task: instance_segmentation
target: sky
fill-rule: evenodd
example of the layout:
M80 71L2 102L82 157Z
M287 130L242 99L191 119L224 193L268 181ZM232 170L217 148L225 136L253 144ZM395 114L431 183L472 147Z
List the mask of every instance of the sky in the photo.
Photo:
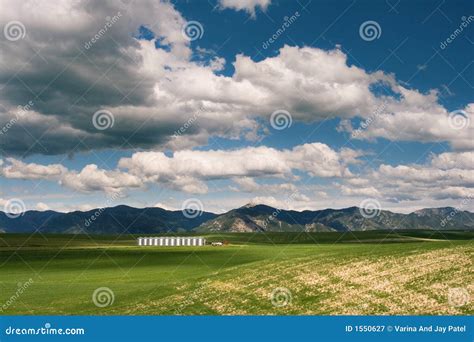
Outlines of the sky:
M179 211L190 203L202 210L219 213L250 203L261 203L284 209L309 210L355 206L371 206L403 213L429 207L451 206L472 211L474 191L474 109L473 86L474 7L471 1L320 1L310 0L108 1L27 1L0 0L0 154L0 210L54 210L66 212L125 204L136 207L160 207Z

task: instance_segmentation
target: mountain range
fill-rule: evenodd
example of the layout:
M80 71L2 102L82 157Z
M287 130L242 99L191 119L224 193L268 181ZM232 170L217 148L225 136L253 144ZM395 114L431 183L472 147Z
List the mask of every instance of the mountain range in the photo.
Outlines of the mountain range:
M151 234L171 232L244 232L297 231L313 232L383 230L394 229L474 230L474 213L459 210L451 207L422 209L408 214L394 213L383 209L376 215L363 215L363 211L357 207L308 211L281 210L264 205L248 205L234 209L222 214L216 214L208 212L197 212L192 215L184 215L182 211L171 211L159 208L137 208L121 205L116 207L102 208L83 212L79 211L64 213L53 211L26 211L20 216L14 218L4 212L0 212L0 233L24 233L39 232L43 233L132 234Z

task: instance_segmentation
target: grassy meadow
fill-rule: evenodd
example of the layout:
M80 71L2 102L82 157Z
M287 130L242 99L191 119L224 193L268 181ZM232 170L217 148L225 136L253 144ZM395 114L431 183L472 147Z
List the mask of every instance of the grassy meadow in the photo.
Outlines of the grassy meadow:
M472 269L474 249L472 232L446 232L407 231L398 233L378 232L336 233L206 234L208 241L228 241L229 245L216 247L137 247L134 236L39 235L0 234L0 314L57 314L138 315L161 314L179 315L210 314L224 315L239 314L273 315L334 314L431 314L474 314L472 301L449 301L450 290L462 288L461 295L473 294ZM109 298L95 299L104 305L93 304L94 291L104 287L110 289Z

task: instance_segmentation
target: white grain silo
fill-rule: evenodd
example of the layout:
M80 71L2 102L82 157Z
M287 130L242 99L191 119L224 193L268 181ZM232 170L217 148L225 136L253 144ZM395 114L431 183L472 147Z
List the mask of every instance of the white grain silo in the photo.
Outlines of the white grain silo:
M137 242L138 246L170 246L168 247L177 246L205 246L206 242L205 238L201 237L138 237Z

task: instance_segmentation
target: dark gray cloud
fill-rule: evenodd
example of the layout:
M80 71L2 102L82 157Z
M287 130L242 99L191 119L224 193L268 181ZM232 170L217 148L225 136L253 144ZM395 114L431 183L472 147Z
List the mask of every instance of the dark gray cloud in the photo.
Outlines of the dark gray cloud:
M448 141L455 147L468 149L472 144L473 122L467 122L463 130L446 128L448 113L439 103L436 92L425 94L400 86L394 77L379 71L372 73L347 64L347 56L338 48L328 51L315 48L284 46L276 56L257 62L244 55L237 55L234 64L235 74L230 77L215 74L227 61L214 55L214 63L193 62L189 39L181 32L187 21L169 2L153 1L138 1L131 3L116 1L70 1L44 2L1 0L0 26L4 27L19 22L20 39L3 34L0 38L0 104L1 150L5 155L52 154L72 153L76 151L109 148L121 149L161 147L179 149L205 144L210 136L257 139L262 116L267 121L275 111L284 109L296 121L308 122L337 117L349 119L355 116L371 119L370 124L357 135L356 139L372 139L380 136L392 140ZM157 49L154 41L135 39L142 24L152 30L164 49ZM370 87L383 81L398 96L384 98L375 96ZM97 111L109 112L111 122L106 129L97 128L93 119ZM32 106L21 116L18 108L31 102ZM373 115L382 104L387 115ZM472 113L474 106L468 105L465 110ZM344 129L353 130L348 123Z

